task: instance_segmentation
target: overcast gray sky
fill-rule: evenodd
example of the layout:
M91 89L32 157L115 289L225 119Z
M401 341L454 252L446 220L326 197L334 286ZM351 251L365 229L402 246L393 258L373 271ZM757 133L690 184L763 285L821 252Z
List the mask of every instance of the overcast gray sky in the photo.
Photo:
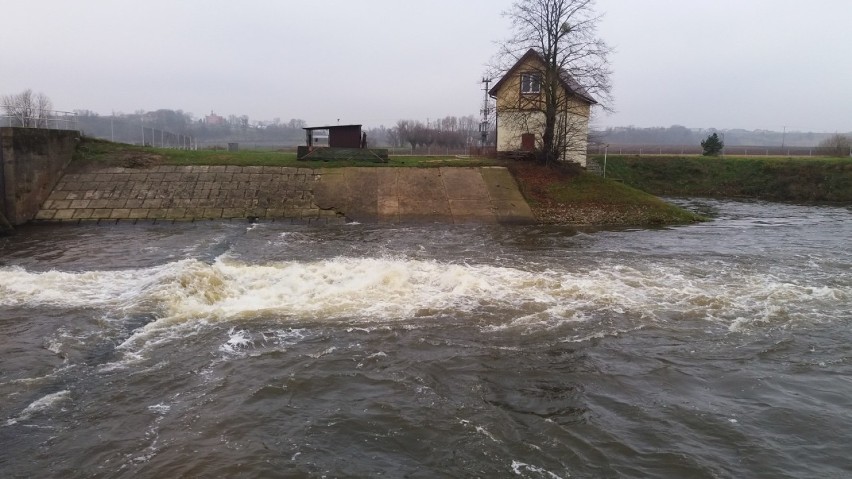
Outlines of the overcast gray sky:
M171 108L192 112L198 117L208 113L247 115L253 120L302 118L312 124L332 122L393 125L400 118L421 119L478 113L483 96L479 82L499 40L507 36L508 20L501 16L512 0L379 0L271 1L151 0L133 2L113 0L0 0L0 94L17 93L27 88L47 94L59 110L90 109L102 114ZM671 126L817 131L852 131L852 0L598 0L597 10L604 15L599 34L617 50L612 59L616 113L599 116L597 126Z

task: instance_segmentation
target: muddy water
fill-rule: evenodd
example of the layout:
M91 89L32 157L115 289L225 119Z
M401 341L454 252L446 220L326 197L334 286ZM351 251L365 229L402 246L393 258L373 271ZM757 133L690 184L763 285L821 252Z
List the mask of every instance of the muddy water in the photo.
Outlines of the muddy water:
M852 439L852 311L852 212L850 208L711 201L683 201L687 206L714 215L711 223L665 229L580 232L565 228L341 225L318 228L277 224L210 223L134 226L32 226L0 241L0 470L4 477L477 477L844 477L852 468L848 449Z

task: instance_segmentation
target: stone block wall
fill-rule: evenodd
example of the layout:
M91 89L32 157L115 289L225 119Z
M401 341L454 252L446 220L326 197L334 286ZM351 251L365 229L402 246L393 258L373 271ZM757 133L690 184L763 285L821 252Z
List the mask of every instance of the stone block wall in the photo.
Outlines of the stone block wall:
M286 167L240 166L185 166L162 165L141 169L115 167L65 175L43 205L35 219L51 221L102 220L193 220L210 219L283 218L316 221L338 220L338 215L333 211L322 211L313 203L313 188L321 175L311 169Z
M187 166L159 165L145 168L107 167L69 173L62 178L37 215L35 220L56 222L179 221L251 219L283 220L324 224L357 221L399 222L502 223L532 222L533 216L510 173L504 168L305 168L261 166Z

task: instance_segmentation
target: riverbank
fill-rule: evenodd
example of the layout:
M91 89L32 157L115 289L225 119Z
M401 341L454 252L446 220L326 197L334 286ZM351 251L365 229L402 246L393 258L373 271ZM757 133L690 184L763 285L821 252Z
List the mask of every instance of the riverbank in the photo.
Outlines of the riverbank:
M604 226L626 226L680 224L704 221L703 217L670 204L657 197L621 183L603 178L597 175L575 169L565 168L549 168L533 163L507 163L508 168L516 179L538 222L545 224Z
M608 156L606 170L608 178L618 179L629 185L655 195L672 196L694 196L724 198L756 198L774 201L852 203L852 158L790 158L770 157L764 158L742 157L710 158L706 157L664 156ZM603 165L603 156L594 156L589 159Z
M424 172L418 176L430 177L434 187L389 198L356 197L361 188L343 185L354 194L315 204L303 200L313 199L313 187L304 187L297 194L303 201L293 208L277 205L275 211L263 210L263 203L271 204L279 194L273 194L270 200L244 207L250 216L263 217L284 215L328 219L355 214L358 220L368 220L372 216L383 220L415 217L405 214L427 198L431 206L417 215L429 220L437 220L443 216L454 222L480 220L534 221L545 224L581 225L651 225L690 223L702 218L636 189L577 170L546 168L534 163L503 161L483 158L433 157L391 157L389 163L353 162L296 161L294 153L277 151L189 151L148 148L87 139L82 142L69 171L74 175L95 171L119 171L146 182L145 172L154 172L157 181L167 172L202 173L201 168L217 170L227 167L234 174L238 168L248 168L252 174L267 172L279 173L278 168L297 169L308 177L339 178L360 177L359 184L375 185L376 181L363 182L371 168L403 168L440 169L442 172ZM183 209L165 208L159 205L175 205L169 199L169 193L156 185L141 185L135 190L159 191L151 198L125 198L137 211L132 212L133 219L189 219L211 217L223 210L233 217L241 207L230 201L221 208L208 196L192 203L178 202ZM501 166L509 170L517 185L509 184L503 179L491 181L496 171L482 173L484 181L455 181L448 176L455 168L486 167ZM106 201L96 201L101 213L91 213L93 218L99 214L111 219L126 213L127 206L111 208L119 211L103 211ZM67 216L74 220L90 211L65 212L58 215L46 212L39 217L44 220ZM379 174L396 186L400 178L415 178L412 172ZM254 198L265 196L258 176L251 185ZM326 174L342 169L354 169L352 175ZM157 211L141 212L142 205L156 205ZM517 186L522 194L502 197ZM339 215L327 213L332 204L337 206ZM203 187L214 192L220 188L214 183ZM88 193L101 200L106 191ZM323 194L340 188L321 187ZM444 191L440 198L433 198L433 191ZM219 174L214 181L222 181L227 175ZM100 190L114 188L108 185L99 185ZM184 189L194 190L199 188L194 184ZM410 205L401 210L399 205ZM429 181L417 179L416 183Z

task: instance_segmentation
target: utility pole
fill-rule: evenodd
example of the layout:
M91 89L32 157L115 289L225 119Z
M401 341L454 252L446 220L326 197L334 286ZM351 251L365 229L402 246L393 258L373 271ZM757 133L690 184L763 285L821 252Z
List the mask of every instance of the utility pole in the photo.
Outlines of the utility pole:
M484 77L481 82L485 85L483 86L484 96L483 107L481 111L482 117L482 121L480 125L481 143L481 148L484 149L488 134L489 120L488 95L489 89L489 85L492 80Z
M783 127L782 138L782 143L781 147L782 151L782 156L785 145L786 133L786 126Z

